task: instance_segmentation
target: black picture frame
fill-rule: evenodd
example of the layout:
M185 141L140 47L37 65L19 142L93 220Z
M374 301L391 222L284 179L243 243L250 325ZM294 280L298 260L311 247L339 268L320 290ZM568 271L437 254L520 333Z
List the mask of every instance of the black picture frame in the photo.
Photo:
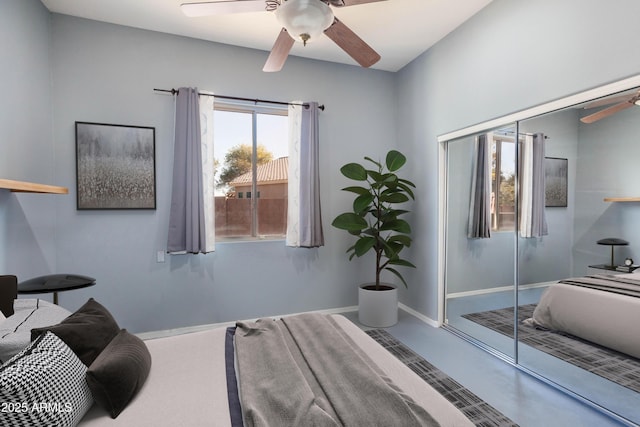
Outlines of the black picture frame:
M568 159L564 158L546 157L545 160L545 207L568 207Z
M77 210L129 209L156 209L155 131L154 127L85 122L75 121Z

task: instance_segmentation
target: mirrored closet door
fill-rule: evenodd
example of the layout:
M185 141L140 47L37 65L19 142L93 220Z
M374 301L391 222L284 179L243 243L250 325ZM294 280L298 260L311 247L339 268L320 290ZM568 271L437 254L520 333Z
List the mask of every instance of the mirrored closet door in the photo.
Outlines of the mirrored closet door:
M560 388L565 389L628 425L640 424L640 331L640 269L634 272L640 258L640 196L638 160L640 156L640 97L640 75L536 108L488 123L452 133L452 138L441 138L443 178L441 189L441 215L444 231L441 236L444 326L498 356Z
M446 284L446 323L476 340L480 344L511 358L515 357L513 340L514 324L513 317L515 282L514 268L516 251L515 226L515 184L516 148L514 142L516 125L509 125L490 131L454 140L447 144L446 160L447 166L445 270ZM499 326L504 334L489 333L478 321L478 317L489 310L503 310L505 323Z

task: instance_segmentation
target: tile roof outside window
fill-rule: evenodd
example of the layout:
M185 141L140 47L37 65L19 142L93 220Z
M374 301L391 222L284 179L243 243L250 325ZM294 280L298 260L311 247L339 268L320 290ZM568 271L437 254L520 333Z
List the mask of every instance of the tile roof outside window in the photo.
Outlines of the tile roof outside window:
M287 182L288 178L288 157L281 157L264 164L258 165L256 170L257 174L257 184ZM232 187L236 186L249 185L251 184L252 176L252 172L248 172L234 179L234 180L228 184Z

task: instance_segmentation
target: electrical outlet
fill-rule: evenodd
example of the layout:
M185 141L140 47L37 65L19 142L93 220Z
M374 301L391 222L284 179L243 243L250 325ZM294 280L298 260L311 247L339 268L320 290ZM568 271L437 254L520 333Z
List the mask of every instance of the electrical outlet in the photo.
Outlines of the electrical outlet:
M157 252L157 263L164 263L165 261L165 251L160 250L158 251Z

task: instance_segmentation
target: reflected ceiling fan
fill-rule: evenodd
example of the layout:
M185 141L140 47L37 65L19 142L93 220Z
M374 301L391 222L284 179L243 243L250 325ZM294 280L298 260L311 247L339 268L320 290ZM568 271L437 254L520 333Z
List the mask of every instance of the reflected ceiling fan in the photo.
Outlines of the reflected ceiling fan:
M300 41L306 46L307 42L315 39L324 33L359 64L363 67L370 67L380 59L380 55L343 23L334 16L331 6L338 8L382 1L387 0L219 0L210 2L183 3L180 7L186 16L192 17L264 11L274 12L278 20L283 27L278 36L263 69L266 72L275 72L281 70L295 41Z
M630 94L629 93L592 102L584 106L585 109L595 108L610 105L610 106L594 113L581 118L580 121L587 124L595 122L604 118L631 107L635 105L640 106L640 91Z

